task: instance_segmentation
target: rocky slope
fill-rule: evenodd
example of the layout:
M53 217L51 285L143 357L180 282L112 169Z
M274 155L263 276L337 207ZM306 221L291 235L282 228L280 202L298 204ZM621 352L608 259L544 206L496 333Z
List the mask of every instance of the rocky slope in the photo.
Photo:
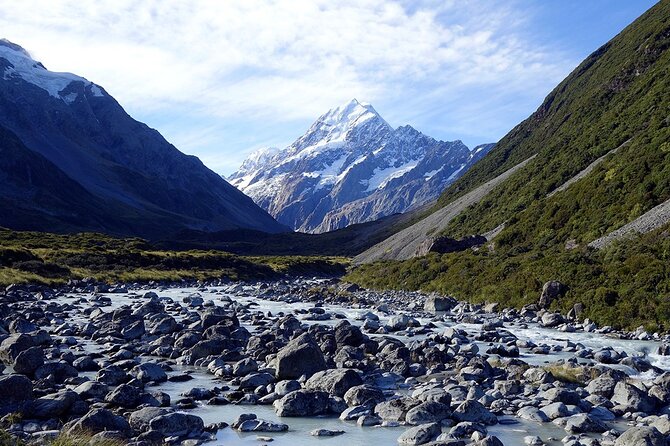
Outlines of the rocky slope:
M460 141L448 142L438 141L419 132L409 125L393 129L369 104L362 104L355 100L330 111L319 118L305 134L285 149L264 149L253 154L242 165L239 171L229 177L230 182L252 198L279 221L300 231L320 233L406 211L434 200L443 189L466 171L492 148L492 144L482 145L471 151Z
M0 150L2 154L0 173L3 183L0 194L3 211L0 215L0 227L66 232L88 230L148 237L165 237L184 229L212 231L246 228L272 232L288 231L240 192L204 166L197 158L181 153L155 130L131 118L116 101L99 86L73 74L50 72L20 47L5 40L0 40Z

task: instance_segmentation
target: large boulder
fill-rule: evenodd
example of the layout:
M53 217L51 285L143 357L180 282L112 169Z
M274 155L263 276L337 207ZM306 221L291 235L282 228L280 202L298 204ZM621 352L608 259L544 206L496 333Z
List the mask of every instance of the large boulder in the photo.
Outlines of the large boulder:
M32 382L26 376L18 374L0 376L0 416L17 410L27 402L34 399Z
M318 345L311 335L305 333L292 340L278 352L276 363L276 375L278 379L297 379L304 375L310 376L317 372L327 368L324 356Z
M199 417L194 415L181 413L169 413L153 418L149 423L150 430L157 432L166 437L171 437L190 438L202 435L204 428L204 421Z
M167 381L167 375L165 371L157 364L153 363L144 363L134 367L130 372L131 376L132 376L145 383L152 382L159 383Z
M44 379L49 377L58 383L62 383L67 379L77 377L79 371L65 361L60 361L58 362L52 362L44 364L35 370L34 375L35 379Z
M31 376L34 374L37 369L44 365L45 360L45 356L42 348L38 346L35 346L20 352L15 359L13 367L15 372Z
M565 427L566 430L571 433L584 433L595 432L600 433L604 432L609 428L604 423L588 414L579 414L571 416L567 419Z
M435 422L439 422L451 416L450 406L442 403L430 401L432 402L424 402L412 408L406 413L405 420L409 425L421 425Z
M67 434L77 434L84 433L89 434L107 431L116 431L120 432L129 437L132 433L132 429L126 419L106 409L93 409L79 419L71 422L64 425L62 430Z
M666 446L666 441L663 435L654 427L632 427L624 432L616 441L614 446Z
M20 353L32 347L36 346L36 343L30 335L20 333L16 333L9 336L0 343L0 360L6 364L12 365Z
M543 286L541 294L538 301L538 305L543 308L548 308L553 301L560 298L566 291L566 287L562 283L558 281L552 280L553 281L546 282Z
M401 397L378 403L374 409L374 413L382 419L386 421L401 422L405 422L407 413L413 408L419 405L420 402L410 397Z
M424 303L424 310L427 312L434 313L444 311L448 311L452 309L457 303L453 298L431 294L426 299Z
M67 414L75 403L80 400L79 395L73 391L69 390L65 390L41 397L28 403L23 413L29 418L45 419L58 418Z
M489 425L493 425L497 424L497 417L477 401L471 400L467 400L460 404L453 412L453 419L459 422L470 421L468 422L480 423Z
M650 415L655 409L656 405L654 399L648 396L645 392L633 385L622 381L620 381L615 386L611 400L613 404L622 406L626 411L633 412L644 412Z
M417 426L406 430L397 440L399 444L412 446L425 444L431 442L441 434L441 426L437 423L430 423Z
M134 386L127 384L121 384L106 395L105 401L116 406L127 408L135 408L139 404L141 396L141 390Z
M276 414L281 417L298 417L324 415L330 413L330 399L328 393L322 391L302 390L298 390L288 394L275 402L274 405Z
M386 397L381 389L377 387L369 385L361 385L350 388L345 394L344 399L349 407L360 406L374 406L379 403L385 401Z
M330 369L315 373L305 384L305 388L311 390L321 390L327 392L331 395L343 397L350 388L364 384L358 373L350 369Z
M129 423L132 428L140 432L144 432L149 430L151 420L160 416L170 413L168 409L164 408L152 407L147 407L136 411L131 414L128 418Z

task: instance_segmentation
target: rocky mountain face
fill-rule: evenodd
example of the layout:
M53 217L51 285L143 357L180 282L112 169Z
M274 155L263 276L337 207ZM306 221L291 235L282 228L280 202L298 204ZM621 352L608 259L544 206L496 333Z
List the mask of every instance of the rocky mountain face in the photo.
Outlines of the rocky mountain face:
M19 46L5 40L0 40L0 176L0 201L3 211L0 215L0 225L15 229L43 230L65 232L89 230L162 239L185 229L216 231L243 228L272 232L290 230L277 222L250 199L206 167L195 157L183 154L154 130L130 117L117 102L99 86L73 74L50 72Z
M471 151L460 141L447 142L435 140L407 125L394 129L369 105L354 100L330 111L318 119L305 134L285 149L270 148L253 153L228 180L279 221L299 231L320 233L410 210L437 198L444 188L457 179L492 148L493 144L482 145Z

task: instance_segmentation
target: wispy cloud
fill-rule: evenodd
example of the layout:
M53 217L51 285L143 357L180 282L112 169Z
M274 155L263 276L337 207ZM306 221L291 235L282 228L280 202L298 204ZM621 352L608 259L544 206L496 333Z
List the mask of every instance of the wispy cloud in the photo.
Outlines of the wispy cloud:
M240 158L241 146L224 147L225 140L242 139L238 137L226 138L216 120L227 120L249 130L311 120L328 109L353 97L374 103L380 111L387 110L390 122L404 123L430 116L424 125L431 128L469 125L477 114L492 107L484 98L478 106L473 105L473 93L503 89L506 97L525 96L536 98L564 76L573 63L523 38L523 16L513 3L427 0L423 2L356 0L314 0L302 1L244 0L187 2L179 0L97 0L15 1L0 0L0 28L6 37L22 45L52 70L76 72L99 84L134 113L171 115L172 119L163 120L178 143L197 150L234 150L233 159ZM437 122L435 118L446 113L456 122ZM257 141L269 140L268 132L256 131ZM180 116L188 116L188 128L180 128ZM472 115L460 116L453 109L460 109ZM276 141L283 142L287 136L279 134Z

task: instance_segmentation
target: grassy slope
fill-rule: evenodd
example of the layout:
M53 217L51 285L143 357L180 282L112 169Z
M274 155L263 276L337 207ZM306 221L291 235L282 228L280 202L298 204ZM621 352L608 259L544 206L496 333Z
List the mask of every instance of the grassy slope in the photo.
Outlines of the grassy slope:
M227 277L231 279L270 279L285 275L343 274L347 260L341 258L296 256L290 257L243 257L220 251L193 250L181 251L157 250L142 239L119 239L104 235L88 233L69 235L63 235L35 232L22 232L0 229L0 286L12 283L27 283L60 284L71 278L91 277L105 282L162 280L171 281L186 279L206 279Z
M609 43L590 56L548 96L538 111L511 131L493 151L444 193L438 202L442 206L535 153L539 156L478 204L468 209L445 230L446 235L459 236L485 232L504 222L508 225L495 241L495 252L467 252L394 263L371 265L353 272L349 278L362 284L380 287L438 290L479 301L493 300L512 305L521 305L536 300L543 281L556 278L569 285L570 291L561 304L565 309L578 300L587 305L587 315L600 322L630 327L644 323L656 326L670 322L669 303L670 273L666 255L670 247L663 231L632 241L624 242L602 253L592 253L583 247L588 242L621 226L670 197L670 50L670 2L663 0ZM609 158L585 178L550 198L546 196L597 158L630 139L631 143ZM583 246L567 252L564 246L569 239Z

